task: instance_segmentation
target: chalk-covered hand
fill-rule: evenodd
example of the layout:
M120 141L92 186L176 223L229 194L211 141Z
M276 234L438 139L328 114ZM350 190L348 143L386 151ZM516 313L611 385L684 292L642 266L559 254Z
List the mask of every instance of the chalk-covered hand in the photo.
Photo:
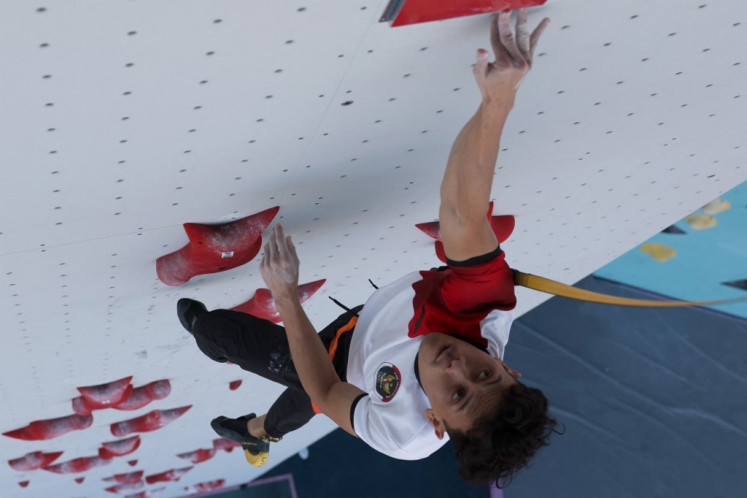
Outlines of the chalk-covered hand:
M267 287L271 292L276 303L282 299L298 299L299 260L293 243L290 236L285 236L281 225L277 223L271 232L265 245L260 267L260 272Z
M495 62L490 62L488 52L482 48L477 51L477 62L474 68L474 74L484 101L491 102L513 98L522 80L532 67L534 51L537 43L543 31L550 22L549 18L544 18L533 32L529 35L527 23L527 8L517 11L515 35L512 31L510 23L511 11L497 13L491 21L491 42L495 58Z

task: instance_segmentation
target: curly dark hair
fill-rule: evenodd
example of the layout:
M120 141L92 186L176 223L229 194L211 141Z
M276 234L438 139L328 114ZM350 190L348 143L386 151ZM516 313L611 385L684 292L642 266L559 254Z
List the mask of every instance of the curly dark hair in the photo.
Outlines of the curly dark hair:
M527 466L530 460L539 449L548 445L550 436L553 432L560 433L556 428L556 420L548 416L548 402L542 391L528 387L518 382L506 389L500 398L497 410L477 420L470 430L463 432L447 428L459 465L459 473L462 478L475 484L486 484L495 482L497 487L505 487L517 471Z

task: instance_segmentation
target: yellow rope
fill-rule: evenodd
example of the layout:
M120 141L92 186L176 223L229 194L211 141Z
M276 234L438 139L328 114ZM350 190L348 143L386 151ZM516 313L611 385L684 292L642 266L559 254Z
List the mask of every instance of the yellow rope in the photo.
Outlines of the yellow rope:
M747 297L742 298L700 301L660 301L624 298L585 290L542 277L513 270L514 284L551 294L584 301L625 306L674 308L681 307L702 306L737 302L747 300Z

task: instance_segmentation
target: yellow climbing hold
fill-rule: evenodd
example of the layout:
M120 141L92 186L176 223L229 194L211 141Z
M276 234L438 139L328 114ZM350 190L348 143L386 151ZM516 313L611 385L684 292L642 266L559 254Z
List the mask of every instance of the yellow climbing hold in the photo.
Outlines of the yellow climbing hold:
M658 261L664 262L677 255L676 251L672 248L663 244L653 243L644 244L640 247L641 251Z
M718 223L716 219L711 216L699 214L691 214L686 217L685 220L694 230L703 230L709 228L715 227Z
M729 202L720 198L718 198L708 203L702 207L703 212L709 215L714 215L730 209L731 207Z

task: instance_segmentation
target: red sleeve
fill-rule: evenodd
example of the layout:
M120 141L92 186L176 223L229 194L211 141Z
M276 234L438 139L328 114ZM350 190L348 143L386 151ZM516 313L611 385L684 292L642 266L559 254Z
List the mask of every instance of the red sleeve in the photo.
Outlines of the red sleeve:
M481 337L479 324L493 309L508 310L515 308L516 302L512 272L505 261L505 254L498 248L491 253L462 262L448 261L448 266L445 270L435 271L420 271L422 279L412 285L416 295L413 301L414 315L409 324L408 334L412 337L437 332L456 334L482 344L486 343Z

